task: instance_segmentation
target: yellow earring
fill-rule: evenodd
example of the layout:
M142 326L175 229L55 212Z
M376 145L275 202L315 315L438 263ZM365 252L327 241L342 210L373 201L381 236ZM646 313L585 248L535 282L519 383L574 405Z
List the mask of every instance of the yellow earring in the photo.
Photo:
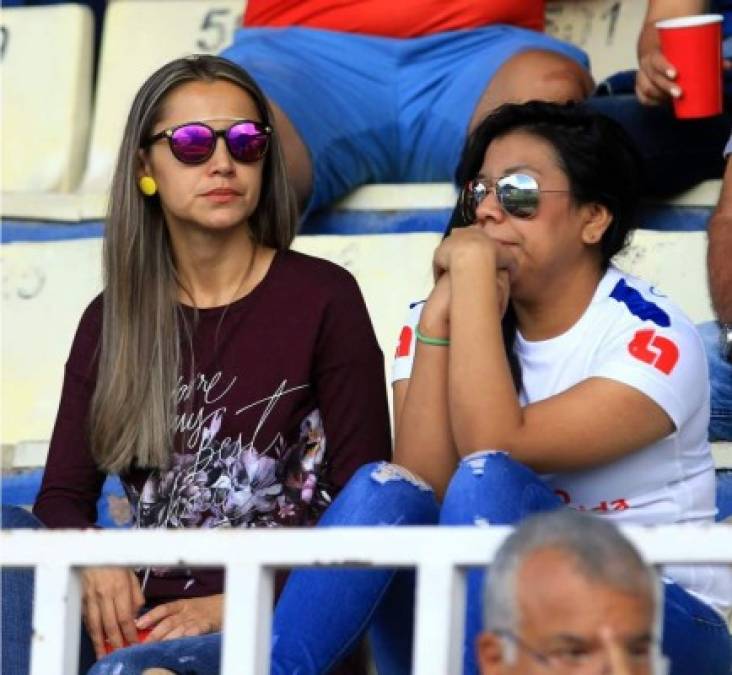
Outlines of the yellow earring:
M157 185L154 179L150 176L141 176L138 181L138 186L140 190L145 196L150 197L156 194L157 190Z

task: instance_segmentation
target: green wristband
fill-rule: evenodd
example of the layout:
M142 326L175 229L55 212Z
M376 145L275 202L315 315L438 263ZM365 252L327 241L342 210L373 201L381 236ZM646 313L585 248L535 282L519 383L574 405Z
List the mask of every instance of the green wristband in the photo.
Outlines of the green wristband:
M450 346L450 339L429 337L422 334L417 325L415 328L415 334L417 341L427 345L436 346Z

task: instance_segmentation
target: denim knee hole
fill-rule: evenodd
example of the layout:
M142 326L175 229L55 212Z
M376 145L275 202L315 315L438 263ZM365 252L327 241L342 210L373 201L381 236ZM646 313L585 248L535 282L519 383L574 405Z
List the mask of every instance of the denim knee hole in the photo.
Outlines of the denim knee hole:
M405 481L420 489L421 491L432 492L432 488L427 483L407 469L399 465L386 462L380 462L371 474L371 479L382 485L391 481Z

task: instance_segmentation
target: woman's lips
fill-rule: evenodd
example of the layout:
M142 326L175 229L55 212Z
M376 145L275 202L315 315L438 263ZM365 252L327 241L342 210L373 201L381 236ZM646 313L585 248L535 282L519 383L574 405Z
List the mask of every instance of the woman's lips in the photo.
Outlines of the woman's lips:
M204 193L203 196L212 201L222 203L230 201L241 194L235 190L228 188L217 188Z

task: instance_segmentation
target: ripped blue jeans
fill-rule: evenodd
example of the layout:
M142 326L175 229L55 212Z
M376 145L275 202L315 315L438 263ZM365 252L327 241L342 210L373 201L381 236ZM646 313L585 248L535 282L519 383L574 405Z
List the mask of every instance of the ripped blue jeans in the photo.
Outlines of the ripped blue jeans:
M274 611L273 622L272 673L276 675L309 675L325 673L350 651L367 630L380 675L408 674L411 668L414 573L390 570L350 570L331 568L294 571L290 576ZM477 521L498 524L511 524L531 513L555 508L562 503L531 471L502 454L473 455L461 463L450 484L441 508L428 486L405 470L387 463L369 464L360 468L321 518L318 526L470 525ZM180 674L214 675L219 669L220 635L212 635L122 649L103 659L90 671L90 675L137 674L147 667L164 667ZM466 672L477 672L472 644L481 626L480 589L483 573L475 570L468 575L468 610L466 630Z
M329 672L368 630L379 675L407 675L411 669L413 592L413 574L388 570L346 570L330 568L293 571L275 608L273 620L272 674L279 675L311 675ZM537 474L502 453L478 453L461 461L440 508L430 488L404 470L385 463L361 466L320 520L319 526L465 525L482 524L514 524L529 514L561 507L560 501ZM672 661L671 675L729 675L730 641L725 622L716 612L675 584L665 584L663 649ZM163 667L182 675L212 675L219 672L220 634L164 642L139 645L117 651L98 662L89 674L139 675L145 668ZM482 626L481 603L482 569L469 572L464 655L464 675L477 674L474 645Z

